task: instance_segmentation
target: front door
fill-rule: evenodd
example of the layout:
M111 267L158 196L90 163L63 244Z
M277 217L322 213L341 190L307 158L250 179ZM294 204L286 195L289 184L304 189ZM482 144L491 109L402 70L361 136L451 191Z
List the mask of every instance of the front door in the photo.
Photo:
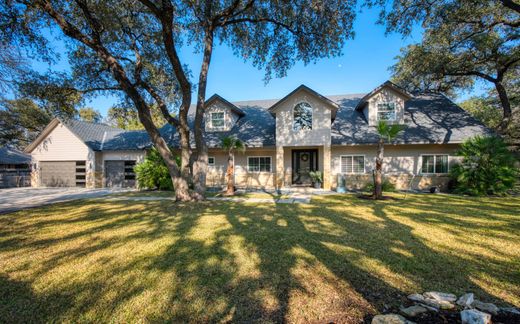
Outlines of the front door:
M318 170L318 150L292 150L292 183L295 185L311 185L312 183L311 178L309 172Z

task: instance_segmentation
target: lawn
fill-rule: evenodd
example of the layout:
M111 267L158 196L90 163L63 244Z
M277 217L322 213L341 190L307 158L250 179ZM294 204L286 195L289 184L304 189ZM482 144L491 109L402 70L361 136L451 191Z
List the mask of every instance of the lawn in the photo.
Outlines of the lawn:
M378 202L357 199L354 195L316 196L310 204L258 204L207 201L202 203L176 204L170 201L136 201L95 199L58 204L0 216L0 322L62 321L131 322L218 322L286 322L320 321L353 322L362 321L385 309L398 307L408 293L438 290L459 294L472 290L481 300L520 307L520 198L474 198L440 195L410 195L403 201L403 194L394 194L401 199Z

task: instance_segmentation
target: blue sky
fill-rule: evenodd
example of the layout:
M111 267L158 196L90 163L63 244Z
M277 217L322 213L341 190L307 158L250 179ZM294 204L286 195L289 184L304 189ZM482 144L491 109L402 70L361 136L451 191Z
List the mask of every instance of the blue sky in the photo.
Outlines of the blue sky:
M366 93L390 78L389 67L395 63L395 58L399 53L401 48L411 43L420 42L421 34L419 29L415 30L413 34L405 39L397 34L385 35L384 27L375 23L377 19L377 11L365 9L357 16L354 26L355 38L347 42L343 50L343 55L339 57L320 60L314 64L304 65L300 62L290 69L286 77L277 79L273 78L268 84L264 84L264 71L254 68L251 63L234 56L231 50L225 46L216 46L210 68L208 80L207 96L217 93L230 101L235 101L259 99L281 98L298 86L304 84L324 95L355 93ZM193 75L197 77L202 55L193 52L192 48L183 48L180 52L182 61L190 66ZM103 95L85 104L99 110L105 117L108 108L116 102L115 98ZM39 70L54 69L65 70L68 64L63 60L56 66L50 66L35 62L34 67ZM468 97L468 93L458 99Z

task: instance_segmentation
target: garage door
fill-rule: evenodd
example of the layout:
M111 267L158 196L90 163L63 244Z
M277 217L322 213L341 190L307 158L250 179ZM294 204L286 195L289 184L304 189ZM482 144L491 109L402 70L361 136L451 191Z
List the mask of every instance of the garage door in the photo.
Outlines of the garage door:
M105 171L106 187L135 187L135 174L133 170L135 165L135 161L105 161Z
M76 186L76 161L47 161L45 162L40 162L40 170L41 182L42 186L51 187L72 187Z

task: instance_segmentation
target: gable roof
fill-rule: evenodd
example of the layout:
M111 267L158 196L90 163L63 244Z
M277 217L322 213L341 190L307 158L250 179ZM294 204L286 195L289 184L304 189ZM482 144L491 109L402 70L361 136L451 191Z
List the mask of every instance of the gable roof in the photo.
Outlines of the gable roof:
M302 84L295 89L287 95L273 104L268 110L274 117L274 111L280 104L284 102L293 95L299 91L302 90L306 91L313 95L317 97L321 100L333 107L331 117L332 115L331 119L334 120L336 116L336 111L339 107L337 103L322 95L310 88L303 84Z
M417 94L405 102L404 121L406 126L394 142L399 144L460 143L470 137L477 135L490 135L494 133L442 94L429 94ZM205 133L205 140L209 148L219 148L222 136L235 136L241 139L247 147L272 147L276 146L275 133L276 119L272 114L271 109L283 100L270 99L266 100L243 101L230 103L244 114L229 131ZM331 126L331 145L371 145L377 143L378 137L375 127L369 126L362 112L356 109L367 96L366 94L353 94L322 97L338 107L336 117ZM143 130L127 131L102 124L91 123L74 120L70 120L62 123L94 151L140 150L150 148L152 144L147 132ZM160 129L161 134L171 147L179 147L179 138L175 128L167 124ZM47 127L38 138L24 152L29 152L40 143L60 121L55 119ZM195 106L192 105L188 114L190 127L193 127ZM190 143L194 144L193 133Z
M477 135L490 135L494 133L442 94L433 94L417 94L405 103L404 118L405 128L392 143L399 144L437 144L460 143L470 137ZM332 145L369 145L376 144L378 140L377 127L369 126L362 112L356 109L363 98L339 98L340 108L336 121L332 124L331 137Z
M245 116L245 112L232 103L228 101L219 95L218 94L214 94L207 100L206 101L206 106L209 106L212 102L217 100L222 102L228 106L231 110L239 116L241 117Z
M385 88L389 88L405 97L405 98L409 99L413 98L413 95L408 92L394 83L388 80L361 98L356 107L356 109L360 109L361 108L366 104L367 100Z
M55 117L47 126L35 140L25 148L24 152L29 153L33 151L59 124L63 125L91 149L95 151L102 150L104 145L111 141L119 139L122 142L127 142L129 147L135 147L135 145L125 139L131 140L133 132L117 128L101 123L94 123L71 119L63 120Z
M29 164L31 160L31 159L30 155L24 153L14 148L8 147L0 147L0 164Z

